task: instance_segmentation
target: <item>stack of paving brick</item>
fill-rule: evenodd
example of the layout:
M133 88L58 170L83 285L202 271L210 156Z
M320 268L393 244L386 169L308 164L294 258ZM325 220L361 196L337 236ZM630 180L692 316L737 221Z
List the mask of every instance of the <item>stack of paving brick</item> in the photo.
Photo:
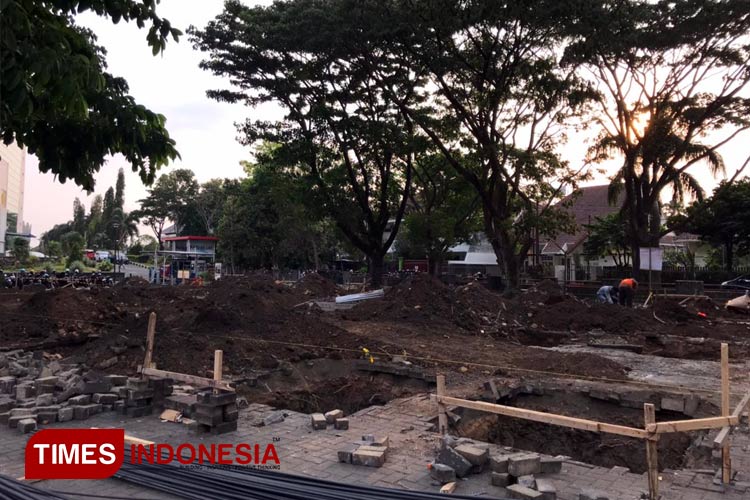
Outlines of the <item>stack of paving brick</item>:
M126 397L122 411L129 416L137 418L152 414L153 410L152 402L154 395L154 390L150 387L150 383L149 379L132 377L127 379L126 388L120 392L125 393Z
M546 457L533 453L518 453L490 456L488 445L481 443L473 443L468 440L453 440L445 439L436 459L430 470L431 477L442 485L473 474L479 474L489 467L491 472L490 481L493 486L504 488L507 498L519 499L556 500L556 488L546 475L561 472L562 457Z
M220 390L216 393L211 389L206 389L197 393L197 400L192 418L195 422L195 429L200 432L209 432L215 434L220 434L237 430L237 423L239 415L239 411L237 407L237 397L236 392L232 391Z
M344 463L349 463L355 465L374 467L382 467L386 461L386 457L389 446L389 440L387 436L378 438L372 435L364 435L360 441L351 444L338 451L338 461Z
M344 412L339 409L335 409L324 414L320 413L315 413L311 415L311 423L313 430L325 430L329 425L333 425L336 430L348 430L349 426L349 420L344 416Z

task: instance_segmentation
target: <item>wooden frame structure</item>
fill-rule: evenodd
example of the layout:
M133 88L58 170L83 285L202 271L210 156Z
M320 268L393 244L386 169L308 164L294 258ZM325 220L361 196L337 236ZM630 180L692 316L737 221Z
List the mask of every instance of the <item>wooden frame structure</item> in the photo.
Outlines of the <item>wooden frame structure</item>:
M648 403L644 403L644 425L643 429L578 418L479 401L474 401L447 396L445 389L445 375L437 375L437 393L434 397L438 411L438 429L441 434L446 434L448 426L447 404L532 421L593 432L613 434L645 440L648 472L649 500L657 500L659 495L658 458L657 444L661 434L721 428L713 446L722 449L722 479L725 484L731 481L731 460L729 450L729 435L733 427L739 424L740 419L750 403L750 392L745 395L733 412L730 412L729 367L728 344L721 343L721 394L722 412L721 416L679 421L656 422L655 405Z
M222 380L223 366L223 350L215 350L214 355L214 364L213 379L187 374L157 369L153 359L154 344L156 331L156 312L150 312L147 333L146 351L143 364L138 370L142 376L147 377L169 378L190 384L202 387L212 387L215 394L220 390L235 391L228 381Z

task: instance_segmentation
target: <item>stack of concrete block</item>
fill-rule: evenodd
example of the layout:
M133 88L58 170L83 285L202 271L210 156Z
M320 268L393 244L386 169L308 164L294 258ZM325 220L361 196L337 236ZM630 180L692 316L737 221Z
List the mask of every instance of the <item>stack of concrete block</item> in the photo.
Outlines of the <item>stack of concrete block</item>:
M315 413L311 415L311 424L313 430L326 430L328 425L333 425L336 430L348 430L349 426L349 422L348 418L345 418L343 410L335 409L324 414L322 413Z
M196 421L196 430L203 432L210 432L214 434L220 434L237 430L239 411L236 404L237 396L235 391L218 390L215 394L213 389L206 389L197 393L197 402L195 406L195 412L191 418Z
M377 438L372 435L364 435L361 440L346 446L337 452L339 462L371 467L382 467L386 461L386 457L389 446L389 440L387 436Z
M132 377L127 379L125 387L125 391L127 395L124 407L124 411L128 416L137 418L152 414L153 410L152 402L154 390L150 388L149 379Z

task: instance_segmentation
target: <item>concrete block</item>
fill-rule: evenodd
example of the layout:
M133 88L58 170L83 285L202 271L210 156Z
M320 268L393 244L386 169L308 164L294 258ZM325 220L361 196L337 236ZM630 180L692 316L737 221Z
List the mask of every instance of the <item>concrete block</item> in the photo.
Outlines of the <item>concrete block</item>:
M349 428L349 419L347 418L338 418L334 421L334 425L335 429L340 430L348 430Z
M495 455L490 457L490 467L493 472L500 473L507 473L508 471L509 455Z
M532 500L542 500L542 493L518 484L514 484L506 487L506 491L509 499Z
M127 377L123 375L106 375L105 377L113 387L122 386L124 386L127 382Z
M4 413L0 413L0 425L8 425L8 421L10 417L10 413L8 412L2 412Z
M60 422L65 422L73 420L74 416L74 407L65 407L59 409L57 413L57 420Z
M7 397L0 397L0 413L8 412L15 407L16 403L15 401Z
M85 420L91 416L101 412L101 404L85 404L87 405L74 406L74 418L77 420Z
M36 405L39 406L47 406L52 405L54 401L53 399L53 395L51 394L42 394L36 397Z
M550 480L546 478L536 478L536 490L542 494L542 500L556 500L556 489Z
M58 411L38 411L36 415L39 424L48 424L55 423L57 420Z
M336 419L342 418L344 417L344 413L341 409L336 409L325 413L324 415L326 419L327 424L331 425L335 423Z
M516 483L520 485L524 486L531 489L536 489L536 480L534 475L528 475L524 476L517 477Z
M237 420L233 421L223 422L211 427L210 430L211 433L216 435L220 434L224 434L229 432L233 432L237 430L238 424Z
M223 419L226 423L226 421L237 421L239 416L239 411L235 403L228 405L222 406L223 410Z
M579 495L579 500L610 500L607 494L599 491L590 489L587 489L582 491Z
M352 455L352 463L355 465L359 465L371 467L382 467L385 462L386 451L385 448L380 447L360 446Z
M517 477L539 473L541 469L540 459L539 455L533 454L519 454L517 455L513 455L509 458L508 471L512 476Z
M36 400L37 399L33 398L31 399L21 400L17 400L16 403L16 408L20 408L29 409L34 408L36 405Z
M368 441L367 442L368 445L388 448L389 446L389 438L388 436L384 436L378 437L373 436L372 435L373 439Z
M195 420L202 424L210 426L214 426L224 422L224 412L223 407L219 406L214 407L205 405L197 405L196 412L192 417Z
M352 455L360 446L352 444L344 447L337 452L338 461L344 463L352 463Z
M173 395L164 399L164 407L167 409L172 409L180 412L185 416L190 417L196 410L197 400L195 396L187 395Z
M35 412L33 408L14 408L9 411L11 417L27 415L34 415Z
M540 457L540 472L544 474L559 473L562 469L562 464L563 460L562 457Z
M31 418L27 418L19 421L18 420L17 427L20 433L28 433L34 431L37 427L37 423L35 419Z
M45 377L35 379L35 384L37 387L42 386L50 386L54 387L57 383L59 379L58 377L54 376L49 376Z
M148 389L149 385L148 379L144 379L135 377L131 377L127 379L126 386L131 389L138 390L144 390Z
M14 416L10 416L8 420L8 428L17 428L19 423L24 420L32 419L36 421L35 415L18 415Z
M449 447L442 447L436 459L436 463L444 464L454 469L456 476L461 478L468 475L472 467L471 463L454 449Z
M492 486L503 487L507 487L511 482L511 477L508 473L491 472L491 476L490 478Z
M225 391L218 394L213 394L213 391L202 391L197 394L198 404L207 404L219 406L236 403L237 395L235 391Z
M153 398L154 394L153 389L135 390L137 389L128 389L127 394L127 398L130 400L138 400L149 399Z
M115 402L113 406L113 410L119 412L124 412L126 407L125 406L125 401L121 400L119 400Z
M32 398L36 396L36 391L34 387L31 383L22 383L15 386L16 395L16 399L20 400Z
M100 403L104 405L110 405L117 401L118 397L117 395L110 393L94 393L91 400L95 403Z
M463 444L456 447L455 451L461 455L473 465L478 466L483 466L489 459L489 450L480 448L470 445Z
M700 398L694 395L690 395L685 398L684 409L684 413L689 416L694 417L696 416L699 408L700 402Z
M455 470L449 466L444 464L436 463L431 465L430 472L430 477L437 481L441 484L445 484L456 480Z
M10 376L4 376L0 378L0 394L11 394L15 391L16 381L16 377Z
M68 400L69 404L74 406L87 405L91 403L91 396L86 394L70 397Z
M325 415L321 413L315 413L311 415L311 422L313 430L325 430L327 423Z
M685 399L681 397L675 396L668 397L662 397L661 402L661 406L663 410L667 410L679 412L684 414L685 406Z

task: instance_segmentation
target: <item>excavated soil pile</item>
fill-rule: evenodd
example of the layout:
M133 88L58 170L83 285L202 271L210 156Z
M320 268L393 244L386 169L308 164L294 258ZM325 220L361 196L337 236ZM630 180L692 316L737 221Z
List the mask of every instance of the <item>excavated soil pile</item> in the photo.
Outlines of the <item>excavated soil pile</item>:
M412 324L431 324L435 322L452 325L473 333L481 331L495 320L502 307L502 298L476 283L453 289L427 274L415 274L387 291L383 299L366 301L341 316L345 319L361 320L384 319L403 321Z
M306 298L333 298L339 293L338 288L334 282L324 277L317 273L309 273L291 287Z
M326 357L327 351L316 352L315 345L325 345L356 349L360 347L357 337L319 319L321 312L316 308L298 307L302 293L262 275L225 279L203 287L159 287L134 284L108 289L77 290L70 288L21 296L15 303L5 302L0 310L0 345L7 348L26 347L54 348L65 355L75 355L83 362L110 371L131 371L142 362L149 312L156 311L157 327L154 358L159 368L201 375L212 367L213 349L225 349L225 364L236 372L268 364L268 359L286 359L303 356ZM259 342L257 338L301 345L297 346Z

